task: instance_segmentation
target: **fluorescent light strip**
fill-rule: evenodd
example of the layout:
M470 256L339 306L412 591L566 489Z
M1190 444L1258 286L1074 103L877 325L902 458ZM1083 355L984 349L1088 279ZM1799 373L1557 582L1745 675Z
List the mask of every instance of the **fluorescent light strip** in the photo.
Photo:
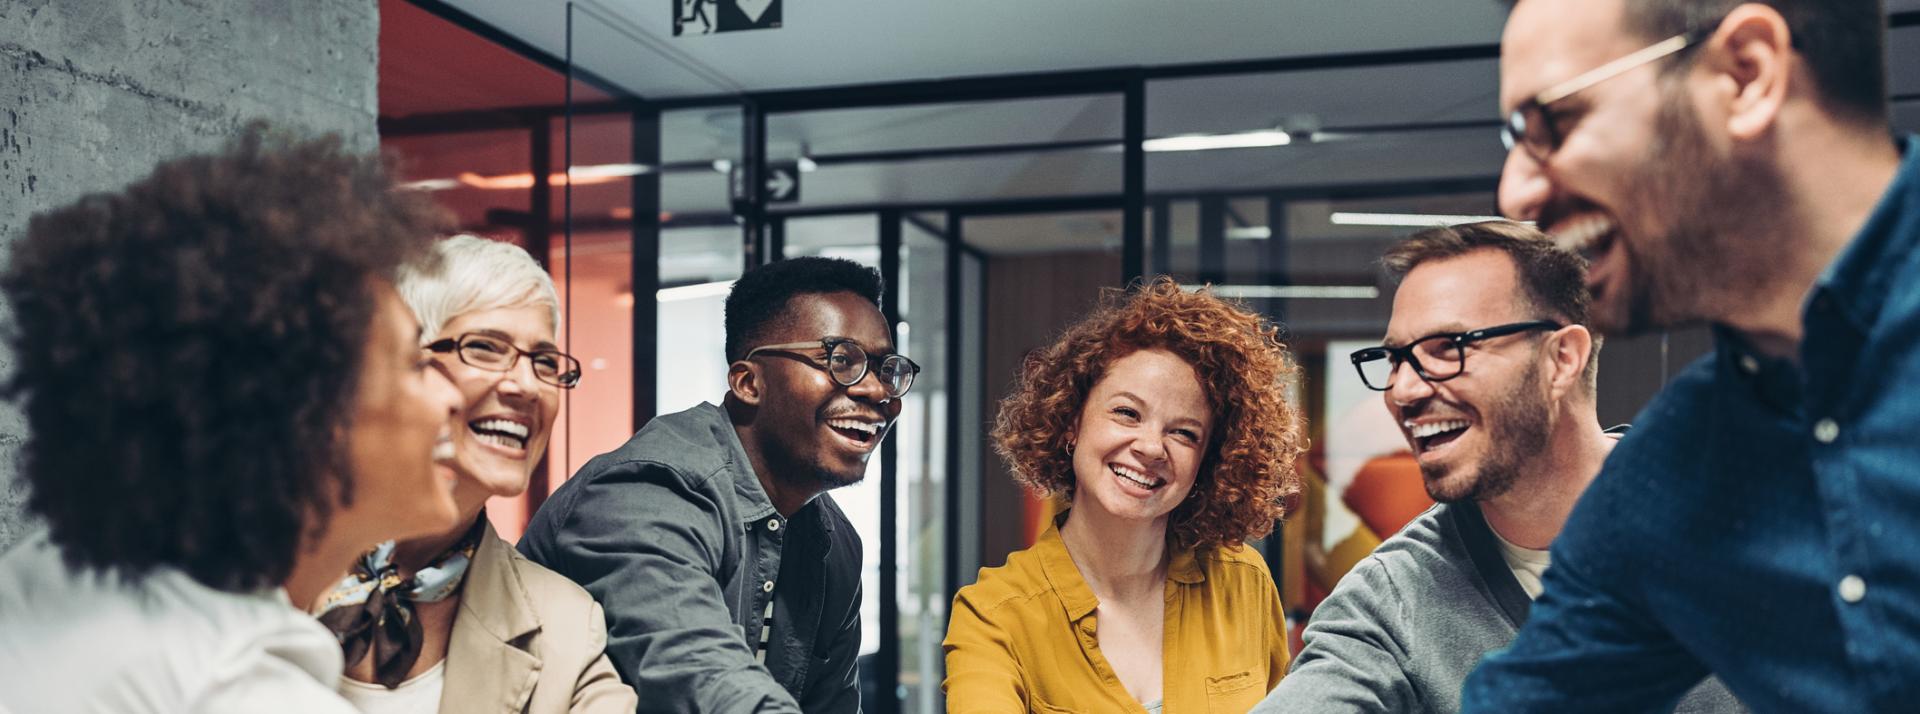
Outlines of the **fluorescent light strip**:
M1445 225L1453 225L1503 219L1499 216L1438 214L1333 212L1329 219L1332 224L1346 225L1404 227L1431 227Z
M670 302L685 301L724 296L728 294L733 281L717 281L704 283L659 289L656 294L657 302Z
M1149 152L1201 151L1205 150L1283 146L1291 143L1292 139L1286 132L1275 130L1256 131L1221 134L1189 134L1149 139L1142 142L1143 150Z
M1269 226L1247 226L1243 227L1231 227L1226 230L1226 238L1232 240L1248 240L1267 239L1271 238L1271 231Z
M1373 299L1379 297L1381 291L1374 286L1287 285L1283 286L1263 285L1229 285L1217 284L1212 286L1192 285L1182 285L1183 289L1192 292L1208 287L1214 295L1225 298L1248 299L1271 298L1304 299Z

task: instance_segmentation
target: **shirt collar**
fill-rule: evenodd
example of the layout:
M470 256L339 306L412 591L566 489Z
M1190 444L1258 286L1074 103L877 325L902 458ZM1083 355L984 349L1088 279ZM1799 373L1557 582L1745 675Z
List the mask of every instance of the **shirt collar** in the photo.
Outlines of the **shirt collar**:
M740 439L723 407L704 401L696 410L707 422L716 442L723 447L736 496L740 499L739 521L750 526L760 524L778 515L756 473ZM797 519L816 525L827 546L823 549L822 558L831 550L831 538L835 530L833 520L828 517L822 504L822 497L815 497L790 518L782 518L783 528Z
M1894 179L1859 232L1816 282L1813 300L1831 299L1836 312L1861 333L1868 332L1876 321L1894 282L1902 278L1910 256L1920 241L1920 150L1920 136L1909 135L1898 141L1903 158Z

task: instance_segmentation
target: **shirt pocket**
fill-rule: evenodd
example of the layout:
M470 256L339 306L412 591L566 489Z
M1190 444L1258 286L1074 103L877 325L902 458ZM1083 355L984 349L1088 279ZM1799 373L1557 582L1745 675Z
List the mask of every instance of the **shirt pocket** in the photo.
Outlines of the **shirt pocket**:
M1237 673L1207 677L1208 711L1217 714L1223 713L1244 714L1260 701L1266 692L1266 688L1260 686L1265 678L1249 669Z

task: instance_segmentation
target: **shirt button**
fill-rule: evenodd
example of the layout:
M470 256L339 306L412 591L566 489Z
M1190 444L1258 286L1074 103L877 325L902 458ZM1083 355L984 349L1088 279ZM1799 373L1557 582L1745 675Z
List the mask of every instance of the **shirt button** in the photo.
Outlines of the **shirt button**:
M1758 360L1751 355L1742 355L1738 361L1741 370L1749 375L1757 375L1760 371L1760 365Z
M1866 592L1866 582L1857 575L1847 575L1838 583L1838 593L1842 600L1848 603L1856 603L1863 599Z
M770 593L775 589L775 585L774 581L768 580L763 585L763 592Z
M770 518L767 523L767 527L769 531L777 532L780 528L781 524L778 518Z
M1838 438L1840 431L1839 425L1832 418L1827 418L1817 421L1813 433L1815 439L1822 444L1831 444Z

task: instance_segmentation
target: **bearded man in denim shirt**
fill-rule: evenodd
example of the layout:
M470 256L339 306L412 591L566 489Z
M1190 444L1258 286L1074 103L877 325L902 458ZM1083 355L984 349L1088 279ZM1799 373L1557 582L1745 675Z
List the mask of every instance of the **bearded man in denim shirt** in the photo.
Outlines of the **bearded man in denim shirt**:
M1518 0L1503 35L1501 104L1509 112L1510 153L1500 187L1501 208L1588 255L1596 325L1606 334L1633 335L1672 326L1709 323L1716 329L1717 351L1685 370L1647 408L1576 507L1553 549L1541 599L1510 649L1489 656L1465 685L1467 712L1668 710L1683 691L1712 672L1755 712L1912 711L1920 697L1920 400L1904 392L1920 379L1920 170L1912 138L1896 144L1888 129L1883 60L1884 10L1872 0Z

